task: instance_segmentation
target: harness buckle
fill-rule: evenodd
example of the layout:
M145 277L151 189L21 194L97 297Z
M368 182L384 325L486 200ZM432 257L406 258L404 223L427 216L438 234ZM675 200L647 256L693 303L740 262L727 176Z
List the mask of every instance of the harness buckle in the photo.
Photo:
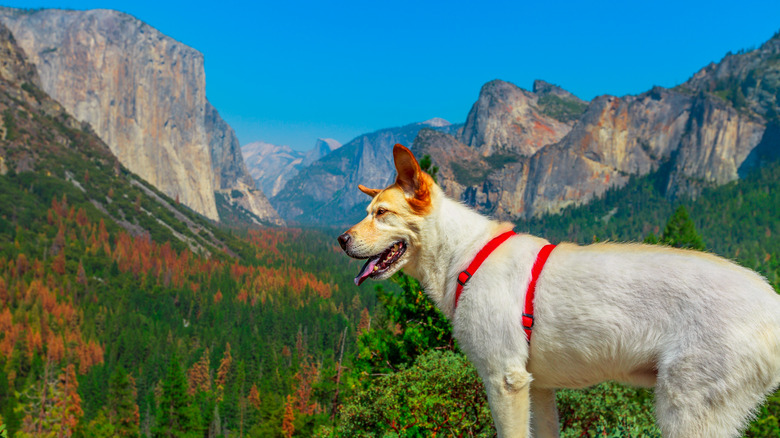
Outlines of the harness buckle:
M471 279L472 275L473 274L469 273L466 269L458 275L457 282L459 284L464 287L466 283L467 282Z
M526 330L530 330L533 328L534 322L534 316L526 313L522 313L522 324L524 329Z

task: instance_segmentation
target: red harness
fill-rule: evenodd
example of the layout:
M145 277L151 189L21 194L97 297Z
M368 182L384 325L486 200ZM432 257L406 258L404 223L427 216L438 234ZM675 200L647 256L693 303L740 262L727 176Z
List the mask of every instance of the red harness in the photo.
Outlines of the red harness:
M537 280L551 252L556 246L548 243L539 252L532 268L531 277L526 294L524 307L522 315L522 324L529 343L534 323L534 309L533 304ZM509 238L517 234L513 231L508 231L494 238L485 245L477 254L467 268L458 275L454 306L456 309L464 286L476 272L481 265L488 257L491 253Z

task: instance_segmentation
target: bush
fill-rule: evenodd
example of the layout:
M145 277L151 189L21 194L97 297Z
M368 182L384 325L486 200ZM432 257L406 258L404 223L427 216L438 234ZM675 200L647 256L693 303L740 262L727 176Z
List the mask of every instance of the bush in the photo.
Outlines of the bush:
M632 388L611 382L606 382L587 389L577 390L557 390L557 402L559 413L562 438L571 438L589 436L622 437L661 437L660 432L655 425L652 394L649 390Z
M749 426L746 432L745 436L758 438L771 437L776 437L780 436L780 390L778 390L766 400L766 401L759 409L757 418Z
M359 392L343 406L336 436L382 437L387 436L405 437L426 436L464 436L489 437L495 435L484 389L476 371L463 355L450 351L434 351L421 355L410 368L378 378L364 390Z

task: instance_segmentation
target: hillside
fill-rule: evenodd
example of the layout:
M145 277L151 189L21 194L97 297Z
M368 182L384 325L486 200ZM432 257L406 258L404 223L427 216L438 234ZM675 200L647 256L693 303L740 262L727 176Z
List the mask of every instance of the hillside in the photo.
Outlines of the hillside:
M207 219L160 192L121 164L105 143L40 89L37 74L7 29L0 27L0 293L0 421L10 433L83 435L100 431L107 436L164 433L171 410L181 408L192 431L223 433L254 430L255 435L271 436L280 433L286 409L296 418L296 427L303 431L327 420L334 404L348 388L332 379L342 360L353 352L357 326L376 300L371 290L358 290L351 281L358 264L342 257L331 236L319 232L288 229L260 229L241 236L217 228Z

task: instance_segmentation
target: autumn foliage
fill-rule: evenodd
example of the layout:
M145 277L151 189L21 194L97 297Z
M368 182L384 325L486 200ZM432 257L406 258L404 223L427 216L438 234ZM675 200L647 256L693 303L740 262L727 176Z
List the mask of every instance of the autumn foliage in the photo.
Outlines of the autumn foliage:
M358 317L360 310L349 306L354 296L334 302L334 294L340 292L331 272L310 269L322 263L314 253L290 247L305 247L301 229L265 229L249 231L240 259L217 246L189 246L176 241L158 242L140 229L122 228L80 205L71 205L66 195L54 195L38 230L20 233L12 248L0 248L0 382L4 376L10 387L27 389L12 406L19 412L13 434L45 435L52 426L45 418L58 418L63 436L88 427L105 426L113 435L134 436L143 430L153 431L166 378L148 378L153 366L146 367L144 354L181 347L185 397L205 423L196 426L217 431L228 423L238 431L282 429L286 435L309 433L314 422L296 432L295 420L304 417L327 418L333 397L317 391L329 382L323 376L321 353L315 362L308 351L326 348L330 334L329 317L338 322L332 332L340 334L347 318ZM127 312L138 312L137 302L123 300L134 295L169 310L147 318L160 326L209 324L235 317L238 312L252 316L266 314L273 327L304 314L315 316L319 321L299 317L289 337L284 327L278 337L251 335L264 342L262 356L252 357L244 340L240 344L204 342L193 336L193 345L181 344L181 333L169 332L167 340L160 335L143 345L131 337L149 332L147 328L118 326L109 320ZM81 396L90 401L107 390L128 399L100 407L87 403L83 408ZM109 382L105 368L92 369L105 361L112 372L122 363L128 370ZM127 344L141 347L134 350L111 349L106 345L127 334ZM212 364L212 351L206 347L224 346L220 360ZM268 380L281 384L269 392ZM255 326L249 325L239 328L246 333ZM89 382L79 390L79 379ZM282 311L283 318L271 318ZM139 387L132 376L139 376Z

